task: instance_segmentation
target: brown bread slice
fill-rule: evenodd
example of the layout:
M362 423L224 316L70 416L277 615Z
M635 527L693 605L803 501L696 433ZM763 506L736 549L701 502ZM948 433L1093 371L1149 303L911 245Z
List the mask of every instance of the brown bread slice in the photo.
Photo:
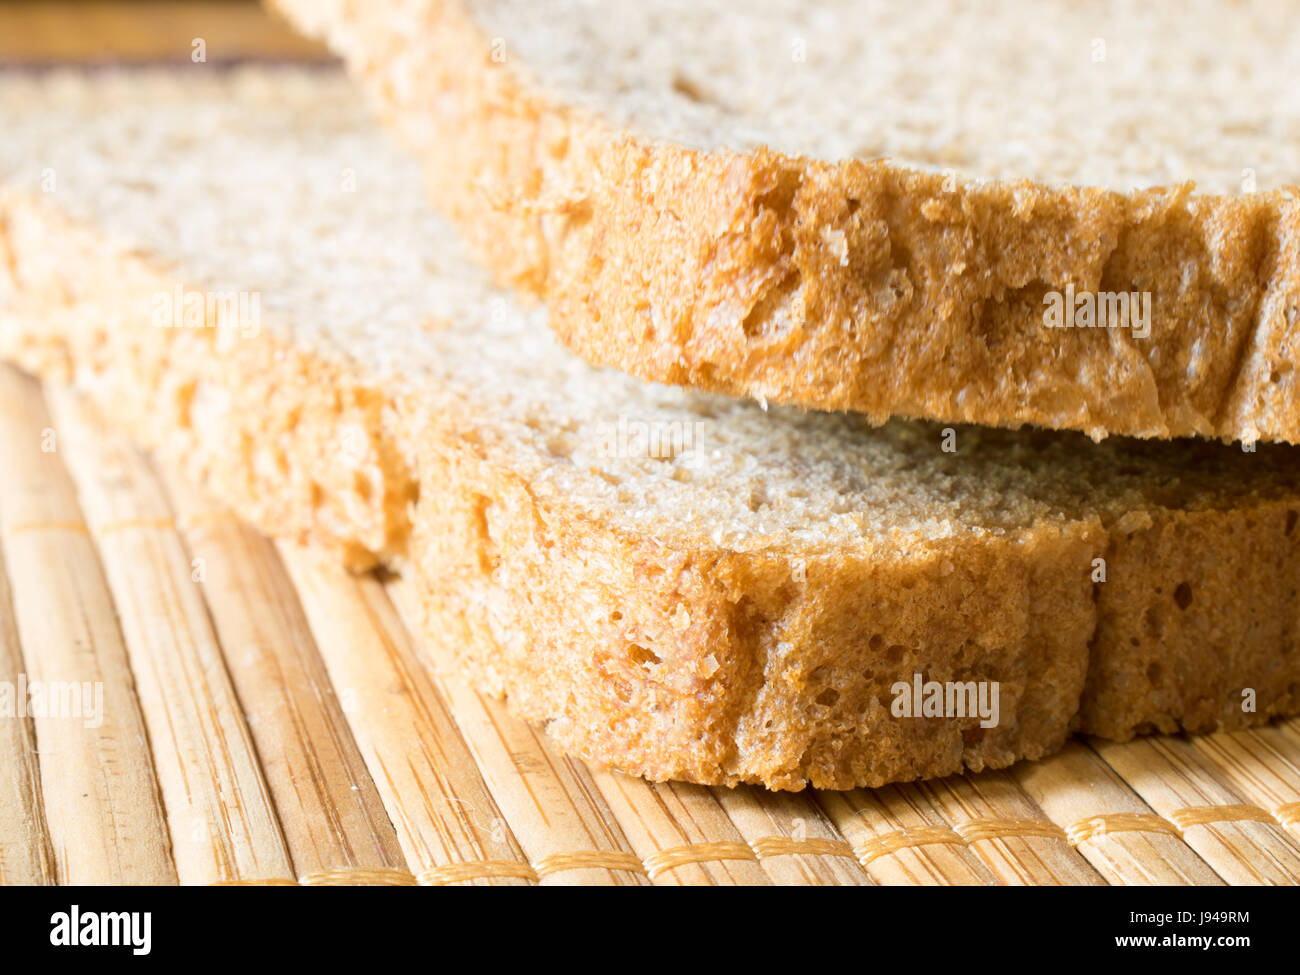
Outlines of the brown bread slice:
M4 75L0 88L0 354L46 377L70 379L137 440L170 458L265 531L329 544L355 567L381 563L414 576L430 637L452 641L469 676L525 717L544 721L564 749L654 778L848 788L1044 756L1076 728L1122 738L1145 729L1238 727L1300 706L1296 592L1300 457L1290 448L1088 440L1080 434L953 428L900 420L873 429L861 417L802 412L641 382L617 371L594 369L555 343L539 311L523 311L462 256L456 235L420 204L416 169L375 130L340 75L266 71ZM928 681L999 681L1000 723L985 730L976 718L895 718L892 686L919 673ZM186 295L232 298L185 325ZM1242 688L1256 690L1256 711L1242 711Z
M1035 424L1090 433L1300 442L1300 234L1296 4L1269 2L1162 4L1044 2L894 3L887 0L658 0L271 0L294 22L340 51L386 121L422 159L431 199L454 218L498 277L546 297L558 335L587 359L659 381L810 407L996 425ZM1149 336L1127 328L1045 328L1046 297L1150 294Z

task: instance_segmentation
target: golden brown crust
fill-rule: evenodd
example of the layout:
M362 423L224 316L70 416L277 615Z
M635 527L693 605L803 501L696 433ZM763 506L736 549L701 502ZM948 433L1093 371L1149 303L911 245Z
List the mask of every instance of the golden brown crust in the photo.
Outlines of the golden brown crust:
M421 155L432 199L450 213L498 275L548 300L553 326L567 344L590 360L660 381L814 407L997 425L1033 424L1105 434L1300 442L1300 260L1300 208L1288 191L1237 197L1195 195L1190 185L1130 193L1019 182L968 183L879 161L826 162L771 153L706 152L632 138L569 106L555 103L525 77L528 66L493 62L490 43L458 0L411 0L400 18L377 5L278 0L276 5L343 51L387 121ZM1114 328L1044 328L1043 294L1071 285L1079 292L1151 292L1152 324L1148 339Z

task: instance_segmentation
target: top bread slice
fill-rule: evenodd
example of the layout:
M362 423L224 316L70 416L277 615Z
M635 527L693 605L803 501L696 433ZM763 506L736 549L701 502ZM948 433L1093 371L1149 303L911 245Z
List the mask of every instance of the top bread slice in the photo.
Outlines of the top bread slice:
M1089 433L1300 442L1300 215L1293 184L1300 180L1299 9L1290 3L941 3L643 0L271 0L294 22L341 52L385 119L423 159L427 189L499 276L546 298L560 338L588 359L656 380L802 406L999 425L1028 423ZM1144 327L1120 327L1119 294L1150 303Z
M328 544L356 567L382 562L412 576L429 638L449 642L481 688L506 695L517 714L542 720L567 750L650 777L780 787L873 785L1046 755L1075 727L1117 737L1152 729L1235 727L1300 707L1297 601L1300 456L1288 448L1088 440L1079 434L939 427L900 419L873 429L862 418L774 407L643 382L620 372L593 368L555 342L538 309L523 310L462 255L457 235L421 202L417 168L377 131L339 73L195 68L181 72L3 75L0 88L0 355L48 377L70 379L121 427L174 462L264 531ZM986 729L977 714L896 717L894 684L923 680L999 687L999 720Z

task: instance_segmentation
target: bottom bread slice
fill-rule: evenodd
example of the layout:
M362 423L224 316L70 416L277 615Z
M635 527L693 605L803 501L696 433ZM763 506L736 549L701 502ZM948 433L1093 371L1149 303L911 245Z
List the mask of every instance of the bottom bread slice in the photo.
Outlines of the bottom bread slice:
M374 132L344 81L333 73L259 69L213 74L154 72L4 76L0 97L0 354L46 377L70 380L142 444L164 453L265 532L315 540L358 569L381 563L413 576L427 630L454 645L469 676L526 718L541 720L566 751L651 778L783 788L868 786L1045 756L1076 729L1121 739L1148 730L1233 728L1300 709L1297 529L1300 457L1293 448L1087 440L1079 435L892 422L876 429L853 417L775 409L648 384L589 367L556 345L536 311L521 310L462 258L454 233L423 207L414 170Z

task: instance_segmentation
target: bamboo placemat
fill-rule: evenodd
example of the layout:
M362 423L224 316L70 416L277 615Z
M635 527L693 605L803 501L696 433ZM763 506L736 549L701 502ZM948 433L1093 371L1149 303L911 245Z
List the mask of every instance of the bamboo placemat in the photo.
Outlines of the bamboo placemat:
M1147 738L1124 744L1077 740L1057 757L1004 770L867 791L786 793L649 783L557 754L540 729L511 718L503 703L478 695L455 676L447 647L418 645L405 621L411 597L402 580L349 575L309 549L268 541L103 428L78 397L0 366L0 683L77 681L103 688L102 724L64 716L0 717L0 883L295 884L1293 884L1300 874L1300 722L1225 735Z

